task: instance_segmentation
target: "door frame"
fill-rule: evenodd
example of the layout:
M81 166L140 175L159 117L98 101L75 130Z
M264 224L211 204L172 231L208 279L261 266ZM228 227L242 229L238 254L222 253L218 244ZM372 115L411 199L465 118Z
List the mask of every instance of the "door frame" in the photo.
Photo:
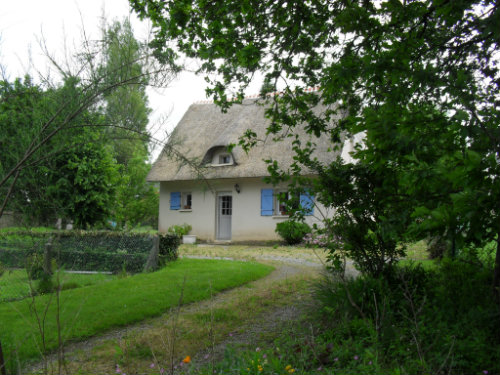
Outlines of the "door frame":
M232 222L233 202L233 198L232 200L233 195L231 191L220 191L222 192L217 192L216 198L215 223L216 221L215 232L215 237L216 241L230 241L232 237ZM220 239L220 230L221 202L221 198L225 196L230 196L231 198L231 212L230 219L229 238Z

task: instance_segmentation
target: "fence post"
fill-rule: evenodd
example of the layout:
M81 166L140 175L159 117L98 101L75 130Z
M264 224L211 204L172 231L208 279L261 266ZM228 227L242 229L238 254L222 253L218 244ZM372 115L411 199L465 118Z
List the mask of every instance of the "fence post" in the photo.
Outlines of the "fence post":
M158 267L159 244L159 239L158 235L154 235L152 239L153 244L151 249L146 263L144 267L144 271L148 272L156 270Z
M44 254L44 263L43 267L45 272L46 273L50 275L52 274L52 265L51 261L52 257L52 239L51 237L45 245Z
M2 375L6 375L5 361L4 359L2 347L1 342L0 340L0 374Z

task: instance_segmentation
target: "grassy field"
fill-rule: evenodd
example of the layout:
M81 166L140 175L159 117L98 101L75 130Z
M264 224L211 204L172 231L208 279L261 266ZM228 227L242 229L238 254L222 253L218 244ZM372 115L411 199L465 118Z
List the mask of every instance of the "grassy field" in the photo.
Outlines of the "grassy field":
M63 291L60 295L60 310L61 332L64 340L80 340L106 331L114 327L124 326L164 313L178 304L182 292L184 304L208 298L214 293L240 285L267 275L273 268L265 265L249 262L234 262L214 260L183 259L169 264L163 269L157 272L137 275L81 288ZM21 362L39 359L41 351L49 351L57 348L56 299L54 295L35 297L33 305L30 299L9 303L0 303L0 335L5 355L11 366L17 354ZM47 315L43 323L44 341L43 345L34 311L40 316Z
M6 301L19 300L27 297L31 295L31 288L36 289L37 281L33 281L31 287L28 279L26 270L16 269L14 270L6 270L0 278L0 303ZM84 274L62 273L59 275L62 289L72 289L97 284L115 279L116 275L102 274Z

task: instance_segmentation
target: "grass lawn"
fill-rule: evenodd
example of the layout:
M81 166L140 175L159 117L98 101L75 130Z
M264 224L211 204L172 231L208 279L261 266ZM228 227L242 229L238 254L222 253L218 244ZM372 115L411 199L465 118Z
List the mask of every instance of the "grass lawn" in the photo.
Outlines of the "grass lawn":
M295 246L277 246L242 245L220 246L208 244L190 245L183 244L179 248L179 255L217 257L228 257L238 259L255 260L260 259L274 260L299 259L316 263L326 261L327 252L323 249L317 249L307 248L301 245Z
M293 324L291 316L286 312L294 305L301 306L310 301L310 283L321 275L316 267L299 267L301 271L291 274L289 266L270 261L277 269L273 277L260 279L194 304L182 307L177 318L172 314L164 314L148 321L146 325L131 328L118 337L114 335L103 341L99 341L92 347L79 348L71 352L68 374L114 374L117 363L124 373L158 375L160 368L169 369L171 361L170 352L174 350L174 364L178 364L187 354L193 358L190 368L192 374L210 374L212 371L196 372L193 366L200 366L202 361L210 362L218 357L212 353L213 349L222 355L226 345L234 340L247 347L254 349L261 344L272 342L281 331L279 321L283 318ZM226 246L220 248L221 253L213 255L227 254ZM277 310L284 308L283 316ZM216 252L216 245L210 249ZM154 368L150 367L151 363L155 364ZM206 360L207 354L210 359Z
M255 280L268 274L274 267L250 262L211 260L183 259L169 264L163 269L155 273L142 274L76 289L62 291L60 297L60 317L63 340L80 340L106 331L114 327L123 326L158 315L177 305L183 291L183 304L209 298L211 294ZM12 368L16 351L21 362L39 359L42 349L41 338L33 310L30 306L31 298L20 301L0 304L0 338L7 361ZM35 298L35 308L41 316L47 308L47 314L44 324L45 351L53 350L57 347L56 302L54 294Z
M4 274L0 278L0 302L16 300L22 299L30 296L30 286L29 284L26 270L22 269L17 269L13 270L6 270ZM63 289L70 289L97 284L103 282L112 280L116 278L116 276L107 274L83 274L61 273L60 279ZM33 281L32 287L36 289L38 281Z

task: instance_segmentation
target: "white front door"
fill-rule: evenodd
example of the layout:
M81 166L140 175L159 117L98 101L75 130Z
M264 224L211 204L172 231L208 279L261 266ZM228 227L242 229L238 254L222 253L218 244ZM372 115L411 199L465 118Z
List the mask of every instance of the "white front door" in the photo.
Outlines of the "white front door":
M218 193L217 200L217 240L231 240L231 229L232 207L232 197L231 193Z

